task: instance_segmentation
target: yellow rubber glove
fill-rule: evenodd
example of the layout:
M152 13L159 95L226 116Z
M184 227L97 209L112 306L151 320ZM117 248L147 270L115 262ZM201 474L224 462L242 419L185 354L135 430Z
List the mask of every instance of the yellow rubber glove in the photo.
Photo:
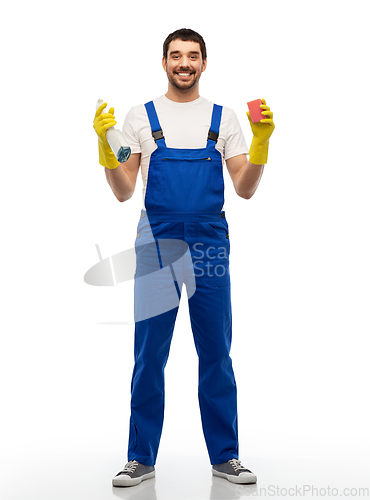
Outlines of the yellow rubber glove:
M118 161L111 148L110 147L106 137L106 131L117 123L114 116L114 108L110 108L108 113L103 113L103 111L106 107L108 103L104 103L97 109L94 120L93 126L98 136L99 156L99 163L105 167L110 169L114 169L118 167L120 163Z
M263 165L267 163L269 140L275 127L273 120L273 113L267 105L265 99L262 99L261 109L263 109L262 114L267 117L259 122L255 123L252 122L249 111L246 112L252 129L253 137L249 153L249 158L250 162L256 165Z

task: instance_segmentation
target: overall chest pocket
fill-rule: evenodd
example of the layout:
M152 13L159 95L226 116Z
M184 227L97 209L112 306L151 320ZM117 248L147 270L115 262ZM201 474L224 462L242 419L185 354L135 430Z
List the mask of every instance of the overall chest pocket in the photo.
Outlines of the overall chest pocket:
M176 162L180 161L193 162L203 162L212 161L212 158L210 157L198 158L187 158L181 157L183 158L162 158L162 161L172 161Z

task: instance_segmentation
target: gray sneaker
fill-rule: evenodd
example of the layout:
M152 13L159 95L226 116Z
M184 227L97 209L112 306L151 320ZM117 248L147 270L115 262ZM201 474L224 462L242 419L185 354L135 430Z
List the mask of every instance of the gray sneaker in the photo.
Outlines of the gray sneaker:
M224 478L234 483L245 484L253 484L257 482L257 478L255 474L241 465L241 461L236 459L232 459L227 462L220 464L216 464L212 466L212 474L216 476Z
M148 466L141 464L135 460L132 460L125 465L124 469L115 476L112 481L113 486L123 487L126 486L132 486L137 485L143 481L143 480L151 478L155 476L155 470L154 466Z

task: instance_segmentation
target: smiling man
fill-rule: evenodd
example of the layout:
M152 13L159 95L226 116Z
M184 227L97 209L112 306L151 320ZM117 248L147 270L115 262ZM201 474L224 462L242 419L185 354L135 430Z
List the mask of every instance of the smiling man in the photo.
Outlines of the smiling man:
M99 161L105 168L107 180L118 200L122 202L132 197L140 167L143 183L143 206L137 231L136 248L138 258L145 243L155 242L159 251L161 240L183 240L189 247L195 275L196 291L187 300L195 345L199 359L199 402L203 430L213 474L235 483L256 483L257 477L252 471L242 466L239 455L236 384L230 356L232 330L229 263L230 245L228 225L223 207L224 201L223 166L225 162L237 194L246 199L251 198L259 184L267 158L269 139L274 129L273 115L263 99L261 107L265 119L254 124L247 113L254 137L249 151L236 116L231 109L214 104L199 95L199 80L207 65L206 47L202 37L191 29L180 29L169 35L164 43L162 64L168 79L168 93L145 104L131 108L124 121L123 136L132 153L127 163L118 163L105 138L105 131L116 124L113 108L104 114L105 102L96 112L94 126L99 138ZM113 479L113 486L132 486L155 475L155 466L164 419L164 373L178 310L178 306L135 322L135 362L131 386L131 412L127 465ZM140 286L135 283L135 305L144 301ZM180 301L182 283L173 280ZM153 295L160 293L153 288Z

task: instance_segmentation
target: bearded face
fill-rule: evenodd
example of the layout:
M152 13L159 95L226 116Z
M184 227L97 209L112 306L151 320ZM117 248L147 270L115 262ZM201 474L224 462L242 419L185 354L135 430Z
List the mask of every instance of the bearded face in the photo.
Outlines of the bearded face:
M186 91L191 89L198 84L200 77L206 66L206 61L203 62L199 44L197 42L189 41L175 40L170 43L167 56L167 60L163 59L162 63L167 75L169 82L178 89Z

